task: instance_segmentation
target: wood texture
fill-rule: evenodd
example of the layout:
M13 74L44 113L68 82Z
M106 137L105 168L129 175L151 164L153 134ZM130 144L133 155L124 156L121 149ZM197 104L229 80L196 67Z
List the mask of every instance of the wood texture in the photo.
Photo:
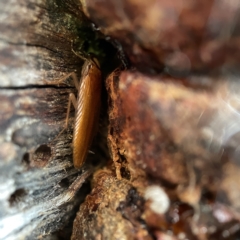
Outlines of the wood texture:
M48 85L52 81L60 78L73 71L81 72L82 60L72 52L72 42L78 37L77 30L83 21L79 1L47 1L41 0L35 1L27 0L13 1L0 2L0 129L0 188L1 192L0 203L0 239L32 239L43 238L48 235L53 239L58 235L65 239L69 239L71 232L71 225L76 209L86 194L86 187L78 191L81 186L91 173L90 169L78 171L72 165L72 126L75 112L71 112L69 128L57 137L58 133L63 129L66 116L68 97L69 93L77 93L71 85L55 86Z
M79 1L13 0L0 4L0 110L0 239L29 239L46 238L75 239L154 239L229 240L236 239L240 236L239 175L239 55L239 5L237 1L162 1L136 1L132 0L112 1L82 0L85 12L98 26L88 21L82 14ZM108 96L108 109L109 125L107 139L111 155L106 157L101 135L96 144L102 149L94 155L96 161L103 155L106 163L105 167L93 174L92 189L77 213L71 236L71 223L87 188L78 191L87 177L92 174L93 168L89 165L79 172L72 166L72 124L60 135L66 116L68 94L75 91L70 82L62 86L50 86L51 82L75 70L79 78L82 62L71 50L86 50L86 56L96 55L105 70L103 74L106 88L104 97ZM127 53L133 69L118 69L108 76L109 71L116 66L116 50L120 59L124 59ZM117 49L105 47L106 39L114 44ZM106 121L100 124L101 133L106 134ZM96 34L102 35L99 42ZM106 103L102 115L106 114ZM69 121L73 123L73 112Z
M239 12L240 6L238 1L216 1L200 0L166 1L162 0L142 1L129 0L117 1L109 1L81 0L85 4L84 10L99 26L103 32L121 43L118 49L126 52L131 61L133 68L124 71L116 70L106 80L109 110L109 122L108 141L112 159L105 168L94 174L93 190L81 206L74 223L72 239L141 239L173 240L180 239L203 240L229 240L238 239L240 235L240 216L239 200L240 194L239 139L239 93L240 86L239 79Z
M153 74L159 73L164 71L176 77L187 75L191 72L205 73L209 74L220 71L225 73L228 69L238 71L238 64L240 59L239 50L239 35L240 31L238 17L240 9L238 1L230 1L224 0L220 1L210 0L194 1L190 0L176 1L153 0L147 1L126 0L120 1L109 1L81 0L84 4L86 13L95 23L99 25L104 33L118 40L122 45L124 50L138 71Z

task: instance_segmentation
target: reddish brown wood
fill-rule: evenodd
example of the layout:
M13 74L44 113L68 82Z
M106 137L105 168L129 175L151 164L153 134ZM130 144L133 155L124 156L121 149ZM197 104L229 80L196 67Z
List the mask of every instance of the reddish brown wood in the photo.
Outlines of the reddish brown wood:
M76 93L72 85L54 86L49 85L52 80L56 80L70 72L75 71L79 75L83 61L72 52L72 42L77 37L76 28L82 21L82 15L79 1L68 1L63 7L59 1L48 1L14 0L0 3L0 79L0 183L1 194L0 201L0 239L35 239L54 234L65 228L65 238L69 239L71 232L71 223L76 210L86 193L86 187L78 192L79 188L92 171L87 168L81 179L81 172L74 169L72 161L72 126L75 112L71 112L69 128L56 138L57 134L63 129L66 116L68 93ZM72 184L78 176L79 181ZM72 29L66 26L71 23Z
M240 59L239 50L239 34L240 32L238 15L240 10L238 1L229 1L225 0L221 1L208 0L196 1L189 0L177 1L154 0L146 1L127 0L119 1L108 1L82 0L85 4L85 11L92 20L101 27L101 29L105 34L117 39L122 45L125 51L134 65L142 72L146 72L152 74L164 71L174 76L186 75L192 72L202 72L207 73L220 72L234 69L238 72L238 64Z

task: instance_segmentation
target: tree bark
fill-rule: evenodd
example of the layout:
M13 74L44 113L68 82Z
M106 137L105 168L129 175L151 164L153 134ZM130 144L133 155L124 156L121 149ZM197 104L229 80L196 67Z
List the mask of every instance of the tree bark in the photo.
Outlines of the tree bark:
M12 0L0 5L0 107L1 111L0 122L0 239L24 239L49 238L80 239L194 239L198 240L235 239L239 236L240 209L239 168L239 42L239 4L235 1L161 1L136 1L132 0L114 1L82 0L56 1ZM94 160L104 160L104 167L95 171L94 163L85 165L80 172L73 168L71 146L74 115L72 110L68 129L64 129L69 93L76 92L69 80L60 86L53 83L75 70L79 78L83 61L77 55L83 51L88 58L100 60L104 84L99 135L96 139ZM91 191L87 196L88 185L79 190L83 183L93 172ZM81 201L87 195L85 201L81 204L72 229L71 223ZM115 69L121 59L123 68ZM90 22L83 14L82 10L94 23ZM110 155L105 145L107 138ZM115 47L109 46L110 40Z
M81 206L74 223L72 239L172 239L210 240L221 239L237 239L240 234L239 229L240 168L239 163L239 68L239 5L236 1L210 1L206 0L192 1L165 1L161 0L143 1L128 0L118 1L107 1L83 0L85 13L97 24L106 35L110 35L118 43L119 49L127 53L133 67L129 70L113 72L105 81L109 97L109 122L108 141L113 163L94 175L93 190Z
M68 73L75 71L79 75L83 61L72 52L72 42L78 37L76 29L83 21L80 4L76 1L63 2L39 0L40 1L25 0L17 1L13 0L5 2L0 2L0 80L0 107L1 111L0 122L0 187L1 191L0 204L0 239L37 239L57 232L68 240L71 233L71 225L76 209L86 194L88 187L78 190L91 173L91 169L87 167L79 171L73 168L71 143L74 112L71 112L69 127L58 136L64 127L69 93L76 93L75 89L71 84L59 86L51 85L51 81L64 77Z

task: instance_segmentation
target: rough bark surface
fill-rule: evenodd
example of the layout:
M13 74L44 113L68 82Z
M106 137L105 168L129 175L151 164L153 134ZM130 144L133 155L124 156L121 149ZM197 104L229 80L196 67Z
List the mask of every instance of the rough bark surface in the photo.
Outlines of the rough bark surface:
M64 2L39 0L40 1L23 0L17 1L0 2L0 129L0 239L33 239L42 238L57 232L64 239L69 239L71 232L71 222L79 205L86 193L87 188L77 191L91 173L91 169L87 168L81 171L74 169L72 163L72 152L71 143L72 135L73 111L70 117L70 123L68 127L62 134L58 134L64 127L69 93L76 93L75 88L67 85L61 87L48 85L52 80L56 80L73 71L80 72L82 60L72 52L72 43L77 37L76 28L82 24L82 15L79 2L75 1Z
M150 77L134 72L122 72L115 84L112 84L113 77L108 80L109 91L112 97L112 103L109 138L117 177L128 179L135 188L140 192L140 196L152 200L151 204L146 204L141 216L149 228L171 230L176 237L182 235L189 239L219 239L229 227L237 228L229 234L229 240L238 237L239 211L239 176L240 170L238 164L239 159L238 152L239 133L238 123L239 115L235 110L239 108L238 100L239 90L239 84L237 80L226 81L226 78L209 79L206 87L206 79L196 78L188 78L189 85L184 84L170 77ZM194 80L198 80L198 89L190 84ZM203 232L202 228L208 231Z
M239 3L235 1L186 1L136 1L132 0L116 1L81 0L84 11L97 25L89 23L83 15L79 1L13 0L0 4L0 113L0 239L30 239L45 238L48 234L50 239L85 239L144 239L173 240L180 239L203 240L231 240L239 238L240 232L239 127L239 43ZM86 189L78 190L93 171L93 167L87 166L79 172L73 168L71 148L73 113L68 128L58 136L64 126L69 92L76 92L71 84L58 86L48 84L73 71L80 73L82 60L73 53L83 49L99 59L104 69L103 77L116 65L115 49L107 47L106 39L113 42L125 67L129 66L127 56L134 68L126 70L117 69L104 79L108 98L108 112L109 124L107 140L110 152L106 166L93 174L92 189L77 213L72 232L66 228L73 218L81 201L86 194ZM106 156L101 135L97 142L95 160ZM106 122L102 121L100 131L104 134ZM96 32L103 37L97 41ZM102 115L106 114L106 109L102 109ZM106 36L102 36L99 28Z
M136 235L145 236L145 239L150 239L147 231L144 225L139 222L141 214L143 199L132 186L129 182L117 179L110 170L101 170L95 174L93 181L94 187L93 191L87 197L76 217L75 224L73 231L72 239L134 239Z
M120 1L112 0L108 1L82 0L86 13L97 24L105 34L117 39L122 45L125 51L128 55L132 63L137 67L139 71L153 74L164 71L175 76L179 74L187 74L192 71L209 73L217 71L223 71L234 68L238 71L238 64L240 59L239 52L239 39L240 27L238 18L239 14L239 5L238 1L229 1L225 0L221 1L210 0L194 1L190 0L178 1L153 0L147 1L126 0Z
M106 34L120 42L131 61L133 69L126 71L115 70L106 80L106 86L109 96L109 122L108 141L112 159L106 168L95 175L98 180L93 182L93 190L81 207L74 223L72 239L153 239L163 240L188 239L195 240L238 239L240 235L239 188L240 184L239 151L239 76L238 72L239 60L238 47L239 21L237 17L239 10L239 3L235 1L136 1L132 0L118 1L87 1L82 1L86 14L98 24L101 30ZM121 235L117 235L117 229L121 229ZM121 186L122 181L125 185Z
M44 80L52 81L52 79L56 80L67 73L80 69L82 60L73 53L71 47L71 41L78 36L74 28L71 29L67 24L76 27L76 23L82 23L82 16L79 4L78 5L73 1L69 1L65 5L59 1L58 4L54 1L47 1L41 0L37 1L19 0L21 1L10 0L7 4L1 3L1 50L0 54L1 86L12 87L32 85L40 85L45 83Z

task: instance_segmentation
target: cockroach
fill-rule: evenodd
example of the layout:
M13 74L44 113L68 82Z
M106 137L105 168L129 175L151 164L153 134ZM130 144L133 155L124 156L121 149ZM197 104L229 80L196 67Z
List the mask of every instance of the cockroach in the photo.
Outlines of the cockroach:
M66 124L65 129L67 128L71 105L71 102L75 109L75 121L73 131L73 140L72 144L73 150L73 163L75 168L79 169L84 163L88 153L89 148L92 142L94 136L97 130L99 116L101 103L102 78L100 68L98 61L96 59L92 60L86 60L82 68L80 83L78 81L77 77L75 73L71 73L62 79L57 81L58 83L62 82L68 78L72 77L75 86L78 91L77 99L74 94L70 92L67 111Z
M76 110L75 117L74 129L73 138L73 163L75 168L80 168L83 164L85 160L90 146L97 129L101 103L101 92L102 88L101 73L98 62L96 60L93 62L89 61L85 61L83 66L82 71L80 86L77 86L78 92L78 99L75 98L74 94L70 94L69 98L68 113L69 115L70 105L70 99L74 105Z

